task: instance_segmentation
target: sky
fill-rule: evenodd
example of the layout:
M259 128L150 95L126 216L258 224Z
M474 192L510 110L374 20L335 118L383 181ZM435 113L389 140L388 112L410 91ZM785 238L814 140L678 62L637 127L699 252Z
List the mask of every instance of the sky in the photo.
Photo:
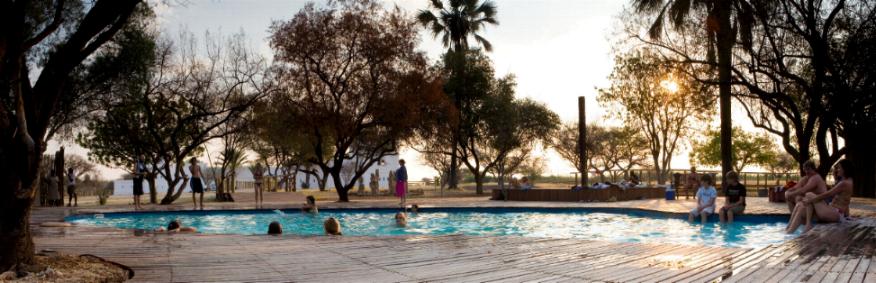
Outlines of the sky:
M497 0L499 26L488 26L482 35L492 43L494 50L487 55L493 60L498 77L512 73L517 76L517 97L527 97L544 103L565 121L577 120L577 97L586 96L586 118L588 122L615 123L606 118L606 111L596 103L596 88L609 86L607 78L613 67L611 48L612 37L619 24L617 18L629 1L619 0ZM272 58L272 53L268 45L270 23L291 19L308 1L295 0L191 0L182 5L173 1L163 1L155 8L158 18L156 23L164 34L173 37L183 30L202 36L206 31L228 35L243 32L253 48L267 58ZM435 176L435 172L420 163L416 152L404 150L401 156L409 161L408 167L412 179ZM574 169L552 151L547 151L547 175L569 175ZM444 47L429 34L422 30L420 48L435 62L444 51ZM397 5L411 15L427 6L427 0L384 0L384 6ZM675 169L689 166L687 152L681 150L672 164ZM734 124L745 123L744 127L751 127L741 108L735 107ZM118 178L123 172L117 169L103 168L102 177L106 179ZM75 153L84 155L86 151L67 141L66 146ZM324 4L326 0L314 0L317 5ZM51 143L50 151L59 144Z

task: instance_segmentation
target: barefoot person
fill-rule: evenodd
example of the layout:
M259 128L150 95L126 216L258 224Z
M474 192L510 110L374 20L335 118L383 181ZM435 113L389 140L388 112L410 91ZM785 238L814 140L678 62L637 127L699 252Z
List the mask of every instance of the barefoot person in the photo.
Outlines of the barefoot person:
M142 210L141 201L141 197L144 193L143 184L144 178L147 171L145 163L145 158L143 154L140 154L135 162L135 166L133 172L134 177L133 182L133 193L135 210Z
M204 192L201 169L196 158L192 157L190 160L190 166L189 168L192 176L190 181L190 185L192 190L193 198L194 209L198 209L200 202L200 209L203 210L204 208L203 202Z
M263 203L263 197L262 184L263 180L264 172L265 171L260 162L258 162L251 168L251 172L253 176L254 182L254 187L256 207L260 207Z
M744 212L746 204L746 188L743 184L739 183L739 175L734 171L727 172L727 183L724 188L725 203L719 212L719 218L721 223L732 223L735 215L739 215Z
M68 207L72 205L73 206L78 206L78 196L76 190L76 178L74 170L71 166L67 171L67 192L69 201L68 202Z
M806 169L801 165L800 170L801 177L798 182L784 192L786 202L788 206L789 213L793 213L794 209L799 198L802 198L795 192L806 185L809 177L806 173Z
M712 175L704 174L701 178L701 184L697 192L695 197L697 201L697 207L691 210L689 216L689 221L693 222L695 217L701 217L701 222L705 224L709 215L715 212L715 201L717 196L717 192L713 185Z
M793 189L786 193L786 201L793 202L796 211L796 206L803 198L807 193L811 192L817 195L822 194L827 191L827 186L823 178L818 173L816 164L811 160L804 163L802 167L805 175L805 184L799 185L798 183L799 188ZM800 182L804 181L802 178Z
M405 207L406 198L407 190L407 183L408 177L405 165L405 160L401 159L400 158L399 163L400 167L396 170L395 174L396 180L396 194L400 199L400 203L399 203L401 207Z
M805 222L805 228L804 232L808 232L812 227L814 217L819 221L828 223L835 222L842 222L849 214L849 207L853 191L853 179L855 176L855 171L851 161L847 159L842 159L834 168L834 173L837 179L843 179L830 190L820 194L809 192L798 202L786 232L791 233L795 232L800 225ZM832 197L832 201L828 204L825 200ZM810 178L810 182L821 177L816 174L819 177Z

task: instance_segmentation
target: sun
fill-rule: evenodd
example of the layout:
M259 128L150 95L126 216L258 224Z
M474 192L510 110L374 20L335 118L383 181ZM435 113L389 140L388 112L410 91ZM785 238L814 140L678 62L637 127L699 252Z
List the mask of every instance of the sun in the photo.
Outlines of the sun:
M675 93L679 91L679 86L675 80L671 79L668 79L661 81L660 85L665 89L671 93Z

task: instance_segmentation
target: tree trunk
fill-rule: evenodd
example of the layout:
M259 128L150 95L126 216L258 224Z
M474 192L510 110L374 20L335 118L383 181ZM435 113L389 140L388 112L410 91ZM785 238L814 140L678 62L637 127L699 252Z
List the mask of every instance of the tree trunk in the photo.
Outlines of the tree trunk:
M718 0L717 5L718 28L716 36L717 40L719 84L720 129L721 135L720 139L721 165L721 173L722 178L732 167L732 131L731 108L731 71L732 49L735 42L735 35L731 27L731 14L732 4L730 0Z
M149 194L150 196L150 203L153 204L157 204L157 189L155 181L155 174L150 174L147 180L150 190Z
M321 191L326 191L327 181L329 174L328 172L324 172L321 174L323 174L321 178L317 178L317 180L320 192ZM340 178L339 176L337 177L332 177L335 178ZM338 188L336 185L336 189ZM335 182L337 182L340 180L338 179L339 180Z
M476 173L477 174L474 174L476 185L476 194L478 195L480 195L484 194L483 185L484 180L484 176Z
M854 184L854 195L860 197L867 197L872 198L876 197L876 150L871 143L876 137L871 133L866 133L873 129L866 129L862 130L854 129L846 129L852 134L843 138L846 140L847 153L846 157L853 163L854 167L855 175L853 180Z
M349 202L348 192L352 186L356 182L352 182L350 186L344 186L340 174L340 169L336 170L332 170L331 174L335 188L339 198L338 202ZM324 180L321 185L323 187L326 185ZM323 188L320 189L323 190Z
M43 150L39 145L33 146L29 151L29 147L25 142L10 134L12 140L4 138L4 143L0 145L0 198L0 272L6 271L15 264L31 264L34 260L34 244L31 237L29 224L34 195L38 183L37 178L40 174L40 165Z
M19 175L17 171L9 168L3 168L0 172L0 177L3 181L2 199L0 197L0 244L0 271L5 271L15 264L20 263L28 264L33 263L34 255L34 244L31 237L29 224L32 201L32 195L36 179L35 174ZM14 163L7 158L3 158L4 167L8 166ZM30 191L30 194L17 194L21 191Z

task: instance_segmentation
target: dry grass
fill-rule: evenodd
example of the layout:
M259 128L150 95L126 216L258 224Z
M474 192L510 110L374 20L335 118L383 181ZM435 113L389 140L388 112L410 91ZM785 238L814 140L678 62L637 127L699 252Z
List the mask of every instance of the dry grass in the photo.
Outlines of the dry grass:
M30 273L26 276L9 281L0 280L3 282L114 282L125 282L128 278L128 271L120 266L106 261L97 257L91 256L77 256L61 254L53 255L36 255L36 265L46 267L44 271L35 273Z

